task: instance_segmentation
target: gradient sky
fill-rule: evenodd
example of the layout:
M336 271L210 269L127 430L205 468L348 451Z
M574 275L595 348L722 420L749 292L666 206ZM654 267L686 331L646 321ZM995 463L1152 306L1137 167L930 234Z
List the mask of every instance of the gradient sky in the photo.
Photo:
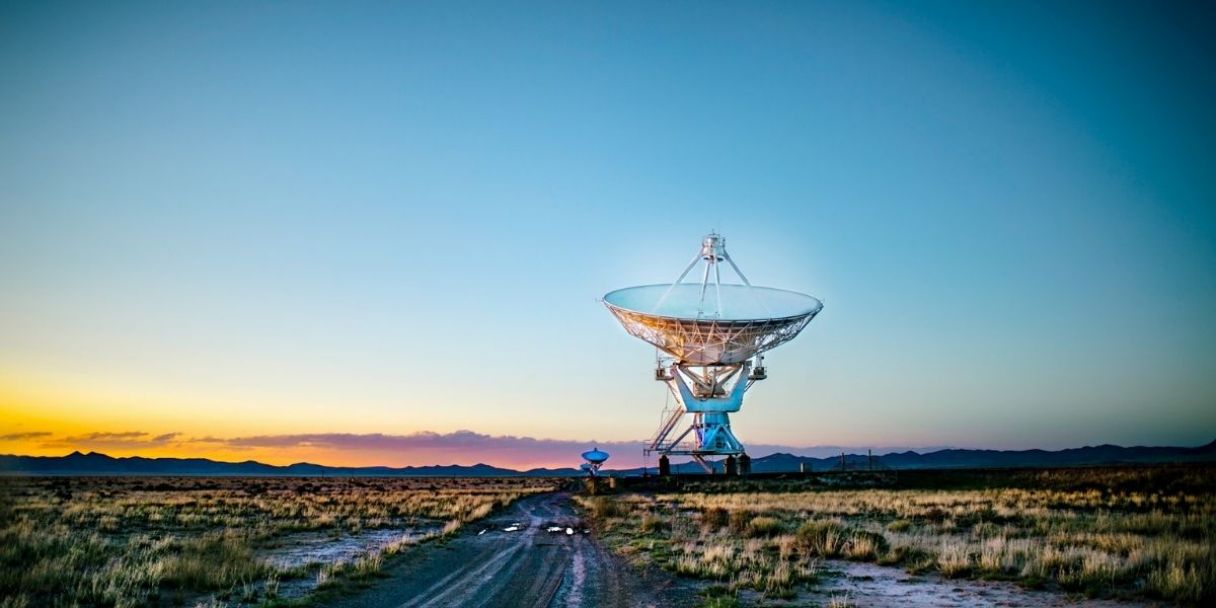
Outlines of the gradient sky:
M710 228L726 234L730 251L753 282L813 293L827 306L799 339L770 353L770 379L754 388L733 427L752 446L860 446L1067 447L1099 443L1197 445L1216 438L1216 22L1207 3L1009 2L890 3L4 2L0 5L0 453L62 454L73 449L332 463L570 465L563 453L593 439L624 449L654 432L666 391L650 379L654 350L624 334L595 299L614 287L673 280ZM557 440L537 451L519 437Z

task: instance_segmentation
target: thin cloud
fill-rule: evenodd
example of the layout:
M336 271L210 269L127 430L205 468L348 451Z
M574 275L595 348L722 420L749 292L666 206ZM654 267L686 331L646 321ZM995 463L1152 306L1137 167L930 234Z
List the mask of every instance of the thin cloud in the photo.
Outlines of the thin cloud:
M150 433L141 431L127 431L123 432L97 432L51 439L43 442L43 447L79 447L109 449L136 449L150 447L155 447L178 443L177 438L182 434L177 432L167 433L154 436Z
M32 431L28 432L19 432L0 435L0 441L16 441L51 436L52 432L38 431Z
M438 450L530 450L565 449L590 446L593 441L559 440L512 436L494 436L463 430L450 433L421 432L408 435L327 433L307 434L264 435L218 439L210 436L202 439L211 442L220 442L232 446L271 448L309 447L367 450L412 450L417 449ZM604 441L603 445L613 444Z
M385 465L404 461L414 464L472 464L480 462L500 466L547 466L552 467L575 466L581 462L581 453L595 445L613 455L609 465L618 469L644 465L642 453L643 441L616 441L600 442L589 440L543 439L511 435L493 436L466 430L449 433L423 432L400 435L378 433L366 434L332 433L261 435L227 438L206 437L192 440L239 449L284 450L303 449L379 455ZM756 457L782 452L803 456L821 457L835 455L843 451L855 452L858 448L820 447L800 447L771 444L750 444L748 452ZM657 456L650 459L650 466L657 464Z
M495 436L463 430L450 433L420 432L407 435L327 433L247 436L218 440L212 436L204 439L234 448L334 450L344 452L383 453L386 462L406 460L418 464L472 464L480 462L503 466L574 466L581 462L580 454L595 444L612 453L640 452L640 442L596 442L588 440L541 439L508 435Z
M539 467L573 467L581 463L581 453L594 445L612 454L610 468L629 468L643 465L642 440L597 442L592 440L548 439L509 435L494 436L467 430L449 433L424 431L410 434L357 433L321 433L256 435L233 437L200 436L188 437L178 432L155 435L144 431L98 432L54 438L47 432L12 433L0 436L0 440L43 438L42 447L134 451L165 446L200 453L220 451L261 453L273 461L304 453L322 464L338 459L349 461L354 454L360 462L393 466L410 465L487 464L521 469ZM835 455L843 451L856 452L858 448L818 447L797 447L784 445L750 444L748 452L755 457L781 452L818 457ZM656 466L657 457L651 457L648 466Z
M269 448L294 448L299 447L378 451L443 450L453 451L466 450L473 452L515 451L534 452L558 452L569 455L571 450L577 450L575 457L593 445L625 452L641 451L643 441L617 441L599 442L591 440L542 439L511 435L493 436L466 430L445 434L427 431L402 435L376 433L370 434L328 433L271 435L263 435L229 438L206 437L190 440L221 444L234 447ZM837 455L842 451L855 452L863 447L826 446L804 447L775 444L749 444L749 452L759 456L780 452L819 457ZM876 450L881 449L882 453L920 448L889 447L879 448L875 446Z
M64 441L119 441L134 440L150 434L144 432L132 431L126 432L95 432L84 435L65 437Z

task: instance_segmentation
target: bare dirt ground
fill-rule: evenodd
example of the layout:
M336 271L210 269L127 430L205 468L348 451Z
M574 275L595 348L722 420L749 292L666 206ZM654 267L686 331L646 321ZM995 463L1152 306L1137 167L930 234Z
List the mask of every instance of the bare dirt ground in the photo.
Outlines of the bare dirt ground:
M832 601L857 608L881 608L889 606L912 608L1059 608L1084 605L1088 608L1138 608L1157 605L1147 602L1092 599L1046 591L1029 590L1013 583L946 579L934 574L917 576L908 574L901 568L886 567L868 563L833 560L826 565L822 582L811 593L802 595L800 599L811 599L814 605L830 605Z
M432 608L444 606L481 607L509 606L544 607L603 607L682 606L696 600L677 590L675 582L658 574L645 580L606 551L583 527L566 493L552 493L519 500L512 507L466 527L448 542L422 545L387 564L383 572L388 576L354 595L324 601L325 605L343 608Z

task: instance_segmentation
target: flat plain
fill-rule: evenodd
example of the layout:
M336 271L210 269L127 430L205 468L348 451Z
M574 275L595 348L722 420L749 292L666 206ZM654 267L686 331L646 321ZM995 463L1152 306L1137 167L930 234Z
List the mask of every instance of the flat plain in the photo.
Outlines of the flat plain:
M1042 470L854 472L731 479L698 477L600 480L595 495L573 480L501 478L0 477L0 607L69 606L347 606L751 606L1056 606L1082 602L1098 605L1210 605L1216 598L1216 476L1211 466L1153 466Z
M901 568L910 574L957 580L1007 581L1073 598L1163 602L1184 605L1210 605L1216 598L1216 478L1211 467L1159 466L1005 471L929 471L857 473L759 481L655 483L645 490L578 499L602 531L600 539L640 567L655 566L679 575L713 582L704 592L719 605L735 605L742 596L762 603L805 599L825 577L837 576L856 562ZM847 587L826 603L883 603L883 599L852 598ZM1029 606L1054 601L1046 596L1028 596L1019 601Z
M357 584L377 576L385 559L413 545L453 535L463 527L524 496L556 489L553 481L531 479L392 478L0 477L0 607L73 606L246 605L297 603L322 590Z

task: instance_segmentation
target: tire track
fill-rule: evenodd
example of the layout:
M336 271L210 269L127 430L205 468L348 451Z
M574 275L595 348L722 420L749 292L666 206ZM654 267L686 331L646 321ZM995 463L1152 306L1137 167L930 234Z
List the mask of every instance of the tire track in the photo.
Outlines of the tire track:
M461 604L457 600L474 593L501 568L502 564L513 557L522 547L516 545L492 557L474 568L465 567L452 573L409 601L400 605L400 608L433 608L437 606L456 605ZM488 575L484 575L488 571L493 571Z
M633 573L618 567L616 561L590 535L566 534L565 529L581 525L567 494L557 493L524 498L503 512L469 525L454 537L414 548L393 559L384 570L388 577L354 595L327 601L327 605L339 608L433 608L448 607L491 608L501 606L540 608L597 608L645 606L676 606L688 603L680 596L658 603ZM505 532L506 528L518 523L527 525L517 532ZM547 526L561 526L561 532L547 532Z

